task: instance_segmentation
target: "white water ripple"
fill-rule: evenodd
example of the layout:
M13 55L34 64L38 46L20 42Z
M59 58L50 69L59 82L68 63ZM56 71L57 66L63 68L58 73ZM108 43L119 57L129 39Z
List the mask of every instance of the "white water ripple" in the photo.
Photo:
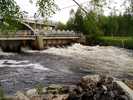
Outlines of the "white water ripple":
M28 67L40 70L45 70L43 71L48 70L50 69L46 68L40 64L34 63L36 64L32 63L31 63L27 60L22 61L10 60L6 59L4 60L0 60L0 67L5 67L18 68L22 68L20 67L25 68L27 68Z

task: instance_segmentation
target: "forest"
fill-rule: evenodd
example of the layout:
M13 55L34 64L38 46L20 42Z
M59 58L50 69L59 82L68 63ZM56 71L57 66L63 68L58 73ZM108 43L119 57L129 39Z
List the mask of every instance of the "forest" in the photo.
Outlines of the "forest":
M128 6L124 6L123 12L121 12L121 9L116 10L115 8L111 9L111 12L107 15L104 14L104 9L106 8L102 7L106 5L105 0L94 0L85 12L80 8L80 7L85 8L85 7L81 5L76 12L72 9L70 13L70 17L67 23L65 24L59 23L57 28L61 29L72 30L79 32L81 32L85 34L87 38L87 42L91 43L92 44L96 44L113 45L120 46L120 47L124 46L128 48L133 48L133 38L132 40L133 34L133 5L132 0L127 3L129 4Z

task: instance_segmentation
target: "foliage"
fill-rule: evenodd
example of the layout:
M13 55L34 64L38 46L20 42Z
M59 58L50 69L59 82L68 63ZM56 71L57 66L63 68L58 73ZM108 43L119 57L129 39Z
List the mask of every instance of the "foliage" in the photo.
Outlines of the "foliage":
M91 0L91 6L86 8L88 8L88 13L86 14L81 11L83 9L78 9L74 15L75 16L70 17L70 18L67 23L67 29L83 32L86 36L88 38L86 39L91 41L97 38L97 37L105 35L106 36L133 36L133 9L133 0L128 0L129 4L130 5L124 8L126 9L125 12L122 14L117 15L115 11L114 13L114 8L112 11L110 15L108 16L103 15L101 10L99 10L104 8L102 7L107 5L106 4L107 0ZM92 9L91 7L92 5Z
M67 29L76 31L84 33L85 36L86 34L87 40L93 41L91 40L94 40L95 37L101 34L101 32L98 26L98 20L96 16L97 16L95 12L92 11L88 12L87 16L83 11L80 11L82 10L78 8L78 9L74 16L69 19L67 23Z
M21 13L20 15L20 8L19 7L14 0L0 0L0 16L1 18L10 17L16 18L20 17Z
M66 25L60 22L59 22L56 27L57 31L58 29L61 30L65 30L66 29Z
M75 14L75 18L74 23L76 32L77 31L84 31L82 30L84 26L84 24L83 26L84 22L83 20L84 20L83 16L84 18L84 14L79 8Z
M66 29L71 30L75 30L74 19L75 18L70 18L67 23L66 28Z
M106 16L104 21L103 19L103 23L105 20L105 22L102 26L101 24L102 28L101 29L106 36L133 36L133 27L132 29L133 23L133 16L129 15L121 15L117 16L115 15L113 16Z
M38 14L41 15L41 16L46 18L54 14L55 14L55 12L58 8L59 7L55 4L55 0L37 0L36 6L38 7Z
M8 34L8 32L12 33L10 32L17 32L15 31L20 30L24 27L23 26L18 20L12 20L11 18L8 18L4 19L4 20L0 25L0 31L4 34Z
M18 21L22 16L22 14L19 7L14 0L1 0L0 3L0 18L1 16L0 23L0 31L5 32L5 33L10 30L15 31L18 27L19 26Z
M21 14L24 12L21 12L19 7L16 3L15 0L0 0L0 17L4 18L4 17L8 16L9 18L9 16L15 18L17 18L21 16L22 18ZM55 0L37 0L36 5L38 9L38 15L39 15L46 18L52 15L53 14L55 14L55 12L58 8L59 7L55 4ZM30 3L33 3L33 0L29 0Z
M24 13L20 10L20 8L15 1L16 0L0 0L0 31L5 32L5 33L10 30L11 31L17 31L15 30L19 29L20 24L19 21L21 21L21 17L22 18ZM52 15L53 14L54 14L58 7L57 6L55 3L55 0L37 0L36 5L38 9L38 15L42 17L46 18ZM28 0L32 3L33 0Z
M90 1L92 8L93 12L95 12L97 14L102 14L103 12L103 7L106 6L106 1L108 0L92 0Z

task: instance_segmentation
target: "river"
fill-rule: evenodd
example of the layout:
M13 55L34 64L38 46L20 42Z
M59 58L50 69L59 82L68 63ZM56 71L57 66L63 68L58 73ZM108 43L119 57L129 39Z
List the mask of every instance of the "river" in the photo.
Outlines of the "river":
M12 94L19 90L26 90L34 87L38 84L42 84L46 85L53 84L60 84L71 85L76 83L82 76L90 74L105 74L113 76L120 79L129 79L133 80L133 51L131 50L120 48L109 46L84 46L80 44L74 44L74 45L66 47L58 48L52 47L42 51L35 51L27 49L22 49L23 52L18 54L16 53L5 53L1 51L0 52L0 82L6 93L7 94Z

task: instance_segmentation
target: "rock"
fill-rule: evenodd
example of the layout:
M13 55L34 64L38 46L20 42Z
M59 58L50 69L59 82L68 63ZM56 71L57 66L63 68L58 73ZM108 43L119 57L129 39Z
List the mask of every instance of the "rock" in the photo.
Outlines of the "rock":
M47 94L46 96L46 93L43 97L43 100L67 100L68 96L68 94L58 95L60 94L55 95L51 94ZM40 100L40 99L39 98L39 100Z
M83 77L77 85L77 86L70 94L69 92L69 96L68 100L129 100L131 99L127 99L128 96L125 93L115 81L113 77L100 75L95 75L93 76L87 76ZM132 100L133 100L132 98L131 100Z
M80 95L79 97L76 93L72 92L74 93L70 93L67 99L68 100L80 100Z
M42 90L42 91L44 94L47 93L47 89L44 87Z
M124 95L119 98L122 100L128 100L130 99L126 96Z
M53 84L47 87L49 88L46 89L59 89L63 87L64 86Z
M57 93L61 93L63 90L63 86L59 85L57 85L53 84L53 85L48 86L47 91L49 93L56 94Z
M38 94L36 89L31 89L27 91L26 94L26 95L30 97L37 96Z
M35 96L31 97L31 99L29 100L44 100L43 96Z
M107 91L107 87L104 85L102 85L103 90L106 91Z
M70 86L69 87L69 93L73 92L74 89L78 87L76 85L72 85Z
M59 91L60 94L68 94L70 91L69 86L63 86Z
M18 91L16 94L16 99L19 100L30 100L27 96L22 93L23 92Z
M114 78L112 77L107 77L106 84L112 84L112 83L114 80Z
M51 100L67 100L68 96L69 95L63 94L65 95L58 95L54 98Z
M43 96L43 100L52 100L53 94L46 94Z
M93 100L94 96L93 98L93 95L90 95L90 94L86 92L87 93L83 93L82 97L81 95L81 100L89 100L87 99L92 100Z
M115 80L113 79L115 78L111 77L100 75L88 76L90 75L83 77L77 85L68 86L56 85L51 85L46 88L42 88L43 94L38 94L36 89L33 89L29 90L26 92L27 96L31 97L30 100L129 100L133 100L131 97L133 96L132 90L131 90L122 83ZM23 94L22 93L18 93L19 97L24 97L24 99L22 98L19 99L21 100L28 100L30 99ZM130 96L131 96L130 99L127 97ZM131 92L130 93L130 94L127 93Z
M133 90L133 80L124 80L123 82L126 84Z
M129 96L130 100L133 100L133 90L130 89L127 85L120 81L116 81L117 84L121 87L124 92L125 90L125 93Z
M109 94L113 99L115 96L116 96L113 91L110 91Z
M92 88L96 87L96 82L95 82L92 80L87 80L89 81L85 80L83 81L81 81L81 85L80 86L84 89L94 89Z
M98 82L100 80L100 76L98 75L86 75L88 76L84 76L81 80L81 82L85 83L89 83L93 81L94 82Z
M99 75L99 81L98 82L102 84L103 84L107 81L106 78L108 78L104 75Z

